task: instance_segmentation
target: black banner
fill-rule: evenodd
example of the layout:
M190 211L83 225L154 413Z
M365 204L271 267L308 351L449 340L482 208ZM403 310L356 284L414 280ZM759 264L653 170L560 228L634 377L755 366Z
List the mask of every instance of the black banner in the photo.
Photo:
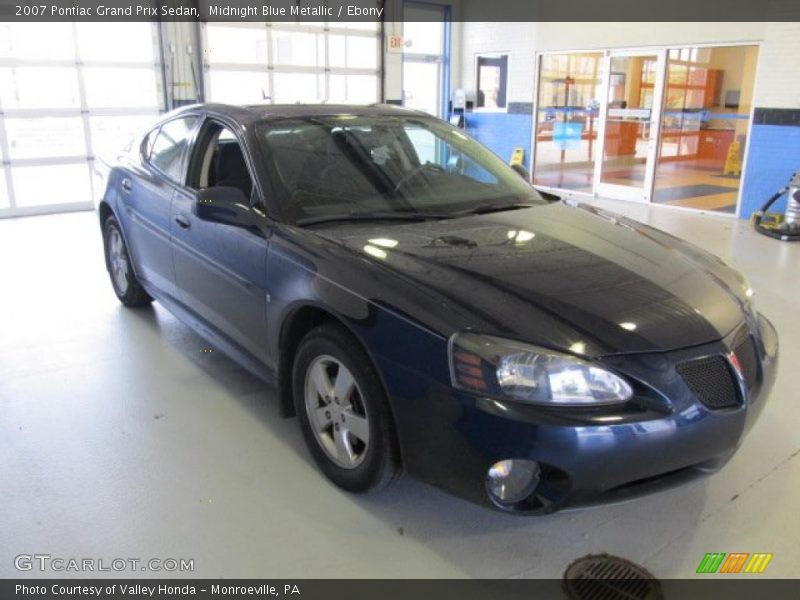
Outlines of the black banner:
M550 579L528 580L210 580L177 579L173 580L114 580L110 579L78 580L0 580L0 598L38 600L83 600L90 598L101 600L117 600L135 598L148 598L154 600L195 599L199 600L262 598L281 600L408 600L426 598L441 600L542 600L573 598L637 598L646 596L622 595L610 593L621 586L620 580L583 580L583 588L596 594L583 596L571 596L562 581ZM687 580L668 580L661 582L646 595L647 600L708 600L718 598L728 600L749 600L760 597L772 600L795 599L800 598L800 581L760 579L761 575L724 578L710 574L707 579Z
M431 16L412 11L403 11L403 0L204 0L0 0L0 21L148 21L152 20L258 22L266 21L307 23L325 21L406 21L418 19L430 20ZM431 4L448 5L448 17L454 21L498 22L609 21L681 21L704 22L733 21L800 21L800 3L796 0L671 0L667 2L660 0L570 0L566 1L540 0L462 0L458 2L443 0L427 0Z

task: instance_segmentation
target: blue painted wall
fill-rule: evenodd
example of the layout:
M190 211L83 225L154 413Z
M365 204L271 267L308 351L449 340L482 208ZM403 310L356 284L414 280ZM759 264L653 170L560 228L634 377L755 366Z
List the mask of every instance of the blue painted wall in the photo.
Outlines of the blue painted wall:
M740 217L747 219L773 194L788 182L793 172L800 170L800 125L779 125L753 124L751 132L745 177L743 187ZM785 195L770 208L770 212L783 212L786 205Z
M530 159L532 127L532 117L530 113L526 114L479 112L465 113L465 128L468 134L482 143L502 158L506 162L510 162L514 147L523 147L525 151L524 163L526 167L530 165Z

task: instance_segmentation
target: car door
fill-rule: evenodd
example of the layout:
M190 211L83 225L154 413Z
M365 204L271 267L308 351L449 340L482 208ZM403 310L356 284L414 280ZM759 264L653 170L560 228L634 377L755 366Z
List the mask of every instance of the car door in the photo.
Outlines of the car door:
M257 231L198 219L194 210L198 190L216 186L239 187L249 200L259 193L253 190L252 172L246 162L244 144L233 132L233 127L209 117L202 125L190 157L187 186L175 191L172 206L173 259L177 284L182 294L182 302L193 312L238 346L263 363L267 361L266 342L267 255L269 247L267 228ZM266 221L266 216L259 210L255 216Z
M174 296L176 292L171 243L171 204L175 188L184 181L187 149L199 115L188 115L168 121L150 132L142 145L140 167L123 176L120 183L122 204L124 208L120 216L124 221L128 244L136 265L138 276L164 293Z

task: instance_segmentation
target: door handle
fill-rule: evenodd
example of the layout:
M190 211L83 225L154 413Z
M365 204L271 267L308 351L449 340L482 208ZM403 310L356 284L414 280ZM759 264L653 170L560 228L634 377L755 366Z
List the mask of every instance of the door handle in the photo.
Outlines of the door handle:
M182 215L179 215L175 217L175 221L181 228L186 230L190 229L191 225L191 223L187 218Z
M132 184L131 180L127 178L123 178L121 182L121 186L124 191L129 192L132 190Z

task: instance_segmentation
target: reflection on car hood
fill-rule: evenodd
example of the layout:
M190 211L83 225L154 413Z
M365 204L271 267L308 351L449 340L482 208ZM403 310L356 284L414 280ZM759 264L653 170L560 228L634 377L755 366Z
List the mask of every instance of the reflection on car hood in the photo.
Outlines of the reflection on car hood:
M319 235L381 264L417 284L433 290L477 314L475 328L486 329L488 321L495 324L490 331L531 341L541 340L536 331L568 328L574 334L549 344L589 354L669 350L718 340L742 322L743 279L720 261L693 246L647 226L586 205L575 207L557 204L458 219L408 224L371 223L318 229Z

